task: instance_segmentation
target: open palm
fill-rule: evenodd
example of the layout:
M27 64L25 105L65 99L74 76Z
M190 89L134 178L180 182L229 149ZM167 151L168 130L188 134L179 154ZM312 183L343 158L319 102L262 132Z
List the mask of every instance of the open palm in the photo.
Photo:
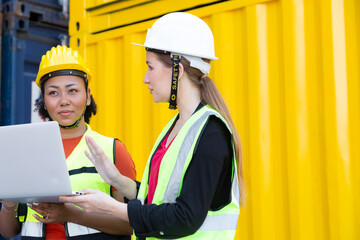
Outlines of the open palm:
M111 160L107 157L101 148L97 144L94 139L86 135L85 139L90 151L90 154L89 152L85 150L86 155L93 164L94 164L97 171L106 183L110 185L114 186L115 182L122 176L118 170Z

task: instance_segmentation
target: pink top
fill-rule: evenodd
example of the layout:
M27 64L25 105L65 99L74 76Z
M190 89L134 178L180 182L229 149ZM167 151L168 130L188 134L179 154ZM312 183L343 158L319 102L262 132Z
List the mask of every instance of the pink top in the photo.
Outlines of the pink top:
M176 136L175 136L167 147L166 148L166 143L169 136L169 133L163 140L154 155L152 159L150 172L149 181L148 196L148 200L147 204L151 204L152 203L155 191L158 181L159 170L163 157L172 143Z

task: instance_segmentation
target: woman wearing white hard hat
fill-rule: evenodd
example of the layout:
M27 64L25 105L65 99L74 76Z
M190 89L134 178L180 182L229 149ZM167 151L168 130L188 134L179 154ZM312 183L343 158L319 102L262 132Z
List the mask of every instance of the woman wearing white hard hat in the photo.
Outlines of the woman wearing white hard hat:
M146 47L146 61L148 69L143 81L149 88L155 102L170 102L170 109L179 108L179 113L172 118L160 134L152 150L140 185L123 176L112 167L108 159L103 155L102 150L92 138L87 139L90 151L89 158L106 181L121 191L130 201L126 204L120 203L97 191L85 190L85 196L61 197L62 201L72 202L90 212L98 212L117 216L128 221L133 228L136 239L234 239L241 204L245 203L240 141L229 112L220 94L212 80L207 75L210 70L210 61L215 60L213 35L206 23L199 18L187 13L170 13L158 19L148 31L145 42L142 46Z
M57 46L48 51L42 58L36 80L37 85L41 88L41 98L36 105L42 118L57 121L59 125L73 192L88 188L92 188L101 191L108 196L124 202L124 196L111 185L107 184L97 172L93 164L89 161L84 152L88 148L85 140L85 136L92 136L102 147L105 153L111 160L114 168L132 179L136 178L135 167L131 157L123 143L116 139L103 136L92 130L89 125L91 116L96 113L97 107L88 87L91 74L82 58L77 52L65 46ZM28 206L4 201L0 213L0 233L9 238L15 236L21 232L21 238L34 240L39 239L53 240L72 239L107 239L130 240L132 231L129 223L113 216L89 213L71 204L40 203L27 203ZM39 169L40 173L47 169Z

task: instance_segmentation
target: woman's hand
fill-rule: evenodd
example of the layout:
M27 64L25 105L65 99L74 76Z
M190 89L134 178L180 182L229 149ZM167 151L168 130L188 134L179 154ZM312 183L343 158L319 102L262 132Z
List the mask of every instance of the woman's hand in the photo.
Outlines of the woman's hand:
M117 201L110 196L101 191L97 190L85 189L80 192L84 194L83 195L75 196L60 196L59 200L62 202L72 203L80 207L87 212L94 213L100 213L112 215L116 215L114 210L120 205L124 204Z
M39 221L43 223L67 222L71 222L71 216L75 216L74 211L77 211L76 207L70 204L59 203L39 203L33 202L35 203L28 203L27 205L32 209L38 213L39 214L34 214L34 217Z
M107 157L103 151L96 143L92 137L86 136L85 139L90 151L90 154L89 152L85 150L85 153L89 160L94 164L97 171L107 184L111 185L112 186L116 186L117 181L119 181L122 176L116 167L111 160Z
M132 199L136 198L137 190L135 181L134 181L127 177L122 175L118 170L112 161L108 158L100 147L96 143L91 137L85 135L85 139L91 153L85 150L85 153L89 160L94 164L97 171L106 183L114 187L124 196L128 199Z

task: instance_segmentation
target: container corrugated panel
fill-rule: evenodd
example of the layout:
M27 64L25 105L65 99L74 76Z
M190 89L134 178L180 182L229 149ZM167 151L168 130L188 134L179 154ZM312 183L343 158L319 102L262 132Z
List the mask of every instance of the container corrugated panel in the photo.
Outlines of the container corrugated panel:
M98 115L92 120L93 128L106 135L118 137L124 142L134 158L140 180L150 150L162 128L175 112L167 109L168 104L155 104L142 80L146 70L144 49L129 42L144 43L146 31L154 22L156 17L168 12L184 10L203 18L214 32L216 56L220 59L213 62L210 77L216 82L230 109L242 140L245 178L248 192L247 205L241 212L236 239L267 240L351 240L360 239L360 176L360 140L360 2L356 0L324 0L316 1L294 0L247 0L214 2L192 1L137 1L138 6L123 7L128 1L70 1L70 45L83 54L94 75L90 86L99 107Z
M31 111L32 107L31 96L32 83L36 78L38 68L42 55L53 46L60 44L66 44L68 40L68 20L60 11L23 1L10 1L2 4L3 17L2 57L1 98L1 108L0 125L7 125L31 122Z

